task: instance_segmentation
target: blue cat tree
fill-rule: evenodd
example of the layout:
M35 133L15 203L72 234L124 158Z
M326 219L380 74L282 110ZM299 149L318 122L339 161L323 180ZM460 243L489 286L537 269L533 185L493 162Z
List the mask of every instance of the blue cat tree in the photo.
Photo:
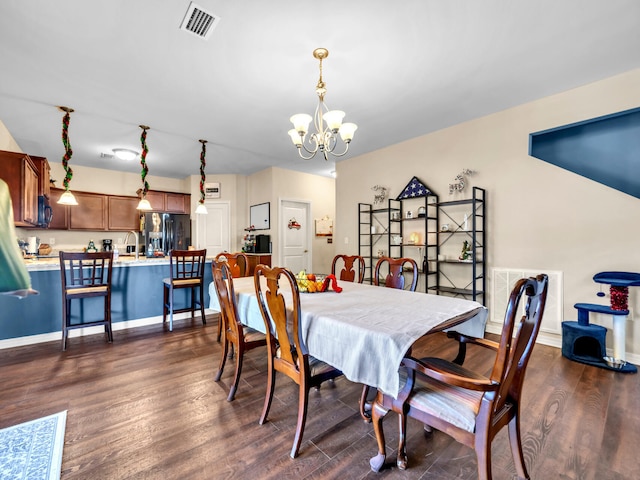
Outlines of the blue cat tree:
M626 340L626 324L629 315L628 304L628 287L640 286L640 273L622 272L601 272L594 275L593 280L597 283L610 285L610 306L586 303L578 303L574 306L578 312L578 321L562 321L562 354L567 358L574 361L626 373L637 373L637 367L626 362L625 344ZM613 322L613 356L606 356L606 327L589 323L589 316L591 312L602 314L611 315ZM598 296L605 296L601 291Z

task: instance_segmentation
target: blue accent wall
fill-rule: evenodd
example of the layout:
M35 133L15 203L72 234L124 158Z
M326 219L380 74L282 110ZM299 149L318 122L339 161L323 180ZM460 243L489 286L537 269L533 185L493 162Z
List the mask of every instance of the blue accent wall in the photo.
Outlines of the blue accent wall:
M33 288L39 291L39 295L34 295L21 299L14 297L0 295L0 340L61 331L62 305L60 270L29 271ZM120 266L113 268L111 310L113 323L163 315L163 279L169 275L169 264L153 265ZM103 302L99 297L72 301L72 322L77 323L80 313L88 320L102 318ZM209 304L208 286L212 280L210 261L205 267L204 305L206 309ZM190 291L186 290L176 291L175 300L177 307L187 306Z
M628 194L640 199L640 108L630 110L552 129L530 134L530 155L534 157Z

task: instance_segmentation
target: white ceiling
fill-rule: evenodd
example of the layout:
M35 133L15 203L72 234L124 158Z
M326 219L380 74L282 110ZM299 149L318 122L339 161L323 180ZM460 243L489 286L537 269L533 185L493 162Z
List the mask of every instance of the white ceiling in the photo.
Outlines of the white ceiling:
M396 2L377 0L327 0L320 2L297 0L197 0L198 6L222 19L207 41L179 29L190 0L1 0L0 5L0 118L24 151L59 162L64 152L61 140L62 116L56 105L74 107L69 130L73 164L135 172L141 170L138 161L126 163L99 155L120 147L140 150L140 123L152 127L147 136L149 174L180 178L199 173L200 138L208 140L206 174L227 173L249 174L271 165L325 175L336 167L318 156L309 162L299 158L287 134L290 114L315 110L318 64L311 54L316 47L326 47L331 53L322 65L329 107L346 111L346 119L359 125L346 159L458 123L640 67L640 3L636 0L405 0Z

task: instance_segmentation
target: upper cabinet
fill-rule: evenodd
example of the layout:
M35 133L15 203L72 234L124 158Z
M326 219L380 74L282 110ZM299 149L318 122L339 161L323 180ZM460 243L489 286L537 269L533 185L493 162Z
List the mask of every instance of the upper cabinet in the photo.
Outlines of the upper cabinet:
M149 190L146 195L146 198L149 202L153 211L172 213L190 214L190 194L186 194L171 192L155 191ZM141 190L138 190L138 195L141 195Z
M69 228L81 230L107 230L108 220L108 208L107 195L81 192L74 192L78 205L69 207Z
M10 192L13 208L14 222L16 226L25 227L32 227L36 225L38 221L38 176L36 167L30 157L26 154L6 151L0 151L0 176L7 184Z
M140 229L139 214L137 207L139 201L137 197L117 196L108 196L108 230L136 231Z
M36 168L38 175L38 196L43 196L50 200L50 166L47 159L43 157L31 156L30 157Z

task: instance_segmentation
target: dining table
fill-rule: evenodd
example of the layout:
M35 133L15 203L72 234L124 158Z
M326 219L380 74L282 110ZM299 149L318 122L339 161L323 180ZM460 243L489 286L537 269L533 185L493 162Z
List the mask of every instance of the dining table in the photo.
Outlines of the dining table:
M465 335L483 338L488 314L486 307L475 301L452 297L349 282L340 282L341 293L331 290L315 293L300 293L301 316L300 321L303 338L311 355L342 371L347 380L375 387L388 394L395 396L399 388L399 367L404 356L418 339L427 334L451 329ZM253 277L233 278L239 318L242 323L261 332L267 331L258 303ZM221 311L213 282L209 287L211 309ZM280 291L290 309L292 296L287 283L282 281Z

